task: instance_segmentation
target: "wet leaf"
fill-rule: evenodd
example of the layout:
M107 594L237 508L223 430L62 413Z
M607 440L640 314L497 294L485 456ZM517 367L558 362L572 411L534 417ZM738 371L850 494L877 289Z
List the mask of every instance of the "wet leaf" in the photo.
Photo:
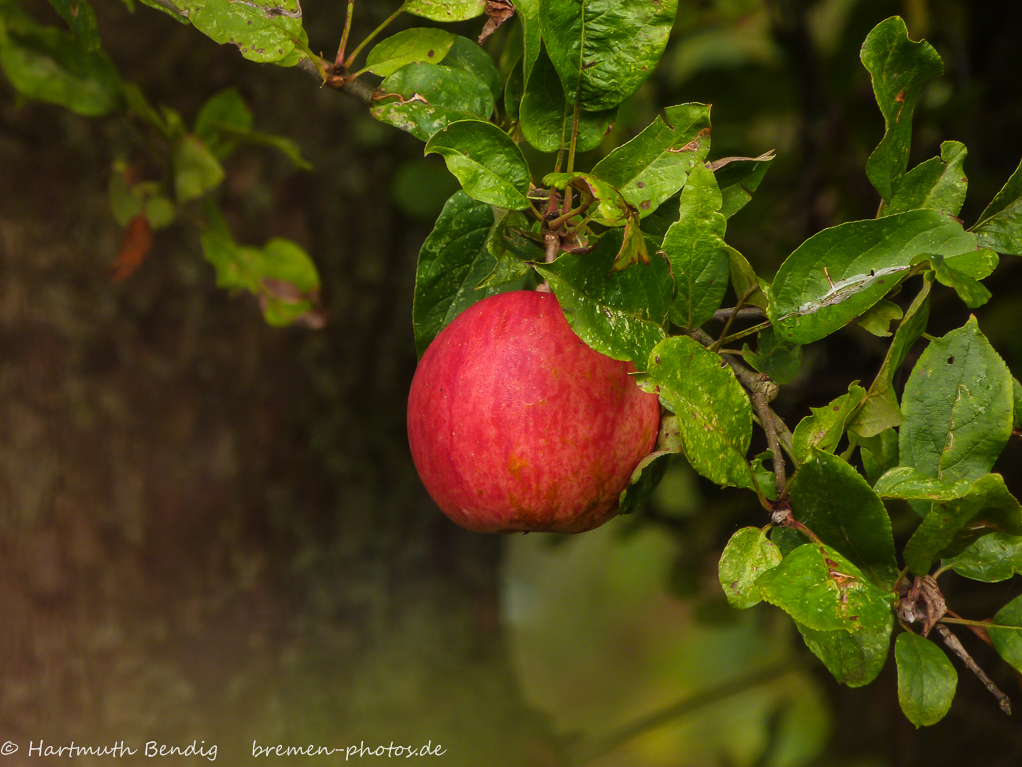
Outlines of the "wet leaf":
M282 66L295 66L306 54L308 39L302 24L302 10L298 0L142 0L146 4L171 14L180 20L184 19L217 43L236 45L246 59L262 63L275 63Z
M569 145L574 122L574 108L565 99L564 92L551 62L545 51L541 50L526 84L520 107L520 118L523 135L532 146L543 152L557 152L563 139L565 147ZM617 115L617 108L594 112L582 110L579 116L579 125L576 143L576 151L588 151L598 147Z
M469 119L485 120L492 114L494 107L493 96L487 84L475 74L461 69L426 63L413 63L403 67L384 79L377 91L385 95L370 110L375 119L406 131L427 142L435 133L454 122Z
M677 293L671 316L674 323L687 328L696 328L709 320L720 306L727 289L731 262L728 249L723 240L727 221L720 212L721 196L713 173L703 163L696 163L690 170L687 182L682 190L679 206L679 220L670 227L665 235L662 248L670 261L677 287Z
M812 629L796 621L796 625L807 646L824 664L838 682L853 688L860 687L874 681L885 665L890 647L890 637L893 626L893 614L891 614L884 628L878 631L859 631L851 632L843 630L823 631Z
M457 36L447 31L435 28L414 28L399 32L383 40L369 52L364 69L382 77L388 76L407 64L424 62L439 64L450 50Z
M928 574L934 560L958 554L980 537L998 531L1022 536L1022 508L1006 487L1000 474L988 474L975 482L964 496L955 500L932 502L928 513L907 543L903 551L905 563L914 574L923 575Z
M752 414L748 396L730 369L719 356L709 351L688 336L673 336L657 345L649 357L648 373L637 378L642 389L658 393L662 401L677 415L682 442L687 459L697 472L722 486L746 487L751 483L749 466L746 459L751 440Z
M726 218L730 218L749 202L772 164L775 155L772 150L756 158L724 158L709 165L715 174L722 196L722 204L720 211Z
M910 42L904 20L896 16L883 21L870 32L863 44L860 55L864 66L870 72L877 101L885 120L885 136L867 161L867 175L883 199L890 204L908 166L912 119L915 105L923 86L932 78L942 74L943 68L940 57L928 42Z
M570 104L579 99L583 110L602 110L615 107L635 92L652 72L664 51L677 9L677 0L540 0L539 10L545 42Z
M473 74L486 84L495 100L499 98L502 92L503 84L500 74L492 57L478 44L463 36L457 36L447 55L443 61L442 66L458 69Z
M779 549L770 541L761 529L749 527L737 531L730 539L721 556L718 572L719 581L730 605L738 609L747 609L762 601L762 596L755 580L761 575L779 564L782 559Z
M403 9L410 14L440 22L452 22L468 20L481 15L485 12L486 0L404 0Z
M413 309L413 327L417 352L421 356L434 337L462 311L474 303L491 295L523 287L520 281L489 288L476 290L476 285L495 269L496 260L487 247L488 238L495 221L492 207L471 198L463 191L458 191L447 201L433 229L420 250L416 275Z
M465 120L452 123L434 135L426 144L425 154L436 153L443 157L451 173L457 177L465 191L477 200L511 210L520 210L529 207L527 195L530 185L530 174L528 165L520 149L508 135L491 123L474 120Z
M1022 574L1022 536L999 532L994 532L977 540L956 556L944 559L941 563L941 569L952 569L960 575L970 579L988 583L1005 581L1017 574Z
M847 423L866 394L866 390L855 384L851 384L848 392L822 408L811 408L811 415L802 419L793 431L792 442L794 456L800 464L808 461L813 457L813 448L818 448L827 453L834 453L845 432Z
M907 275L916 256L933 253L947 257L977 250L975 237L963 230L957 220L936 210L918 210L877 219L845 223L820 232L799 246L782 264L773 282L770 318L789 341L803 344L824 338L874 306Z
M923 637L911 632L900 633L895 642L895 656L898 673L898 694L901 707L906 716L916 727L932 725L941 720L949 710L956 690L957 674L946 654L936 645Z
M905 420L900 433L901 465L914 467L924 474L949 482L978 479L989 471L1011 435L1013 408L1013 382L1007 366L980 331L975 317L971 317L965 326L931 342L920 358L906 384L902 408Z
M852 563L836 550L828 546L812 543L800 546L785 557L780 564L756 580L765 600L787 612L795 621L818 631L883 631L890 621L892 595L877 587Z
M648 215L683 187L692 168L701 163L709 150L709 106L700 104L686 104L667 108L663 116L659 116L634 139L616 148L593 167L591 174L620 190L626 201L638 209L641 217Z
M887 215L922 208L933 208L957 216L964 202L968 183L962 166L967 154L966 146L956 141L946 141L941 146L941 155L922 163L911 170L897 183L896 191L882 214Z
M891 523L883 502L856 470L845 461L813 446L810 460L803 463L795 474L791 489L792 506L796 517L827 544L841 553L870 577L875 584L886 590L892 589L898 573Z
M633 361L640 370L645 368L654 347L666 338L664 327L674 291L674 285L668 262L663 257L652 255L649 264L640 263L622 271L613 271L613 265L622 244L622 230L613 230L606 233L593 253L582 256L563 254L551 264L537 264L536 269L548 282L556 296L572 329L590 346L600 352L616 359Z

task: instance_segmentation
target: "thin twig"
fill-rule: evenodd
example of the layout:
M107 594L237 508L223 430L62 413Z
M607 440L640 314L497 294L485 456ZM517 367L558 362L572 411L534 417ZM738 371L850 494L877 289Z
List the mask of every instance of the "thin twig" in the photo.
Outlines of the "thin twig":
M1007 715L1011 715L1011 706L1009 698L1005 695L977 664L948 627L942 624L937 624L937 629L946 645L961 659L966 666L984 685L998 701L1000 707Z
M386 19L362 41L344 62L343 65L344 69L349 69L354 62L358 55L364 48L369 43L395 19L404 11L404 2L395 12Z
M335 60L335 68L339 68L343 67L345 57L345 53L351 27L353 16L355 0L348 0L346 20L339 47Z
M758 307L731 307L717 310L714 314L712 319L716 321L727 321L733 316L738 319L755 318L761 318L765 316L764 311Z
M785 471L785 464L777 433L776 419L762 391L752 391L751 402L761 421L766 435L768 446L772 453L771 461L774 473L777 495L780 499L787 482Z

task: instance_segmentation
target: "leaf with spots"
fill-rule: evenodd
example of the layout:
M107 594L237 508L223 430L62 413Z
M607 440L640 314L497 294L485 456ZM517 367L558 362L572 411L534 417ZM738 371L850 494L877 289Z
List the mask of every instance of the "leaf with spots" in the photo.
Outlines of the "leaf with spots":
M931 342L918 361L905 386L902 409L905 420L900 432L900 464L910 466L922 473L952 483L961 480L974 480L988 473L1011 435L1013 420L1013 381L1007 366L979 329L976 317L971 317L965 326Z
M433 230L426 239L420 251L416 273L412 319L417 352L421 356L436 335L462 311L478 301L495 294L523 287L523 279L476 291L476 285L493 271L498 261L487 246L490 233L495 224L494 212L490 205L475 200L463 191L458 191L446 202Z
M898 574L891 522L883 503L861 475L847 461L813 446L809 459L802 464L795 475L790 492L795 516L826 543L844 555L870 577L873 583L885 589L891 589Z
M494 124L476 120L456 121L434 135L425 146L425 154L437 153L443 157L451 173L457 177L465 191L477 200L511 210L521 210L530 206L527 197L530 185L530 170L521 150L507 134Z
M847 423L867 392L861 387L853 383L849 388L849 392L821 408L811 408L811 415L802 419L793 431L792 444L795 459L801 464L811 459L814 447L833 454L845 432Z
M236 45L246 59L262 63L275 63L282 66L294 66L303 58L313 58L308 46L308 39L302 24L302 11L299 0L142 0L148 5L161 9L177 18L187 20L197 29L218 43Z
M751 482L749 465L746 458L751 443L752 415L749 398L732 371L720 357L687 336L677 336L666 339L656 346L650 354L647 373L638 377L639 384L644 390L658 393L663 403L677 415L681 439L687 459L697 472L721 486L748 487Z
M755 580L761 575L779 564L782 559L781 553L777 546L769 540L763 530L750 527L741 529L732 536L722 554L718 569L718 575L721 586L730 605L738 609L747 609L762 601L762 596Z
M378 90L381 96L371 109L372 117L409 133L426 142L437 132L455 122L468 119L485 120L494 111L493 95L486 83L476 75L462 69L427 63L412 63L400 68L383 80Z
M928 42L914 42L909 39L905 22L898 16L883 21L870 32L863 44L860 55L863 64L870 73L876 98L885 121L885 135L868 160L866 168L867 175L883 199L889 203L897 192L908 165L912 120L915 104L924 85L932 78L943 73L942 59Z
M881 632L889 625L893 595L876 586L851 562L835 549L821 544L809 543L800 546L786 556L779 565L758 578L757 583L765 600L787 612L795 621L816 631Z
M987 474L975 482L963 497L953 500L932 502L928 513L907 543L904 550L905 563L914 574L923 575L928 573L935 559L957 555L982 536L998 531L1022 536L1022 507L1006 488L1002 475Z
M584 256L564 254L549 264L537 264L536 269L546 280L557 297L571 327L587 344L601 353L616 359L633 361L639 369L644 369L654 347L666 338L664 327L674 293L674 283L668 261L660 255L651 255L648 264L638 263L625 270L614 270L613 265L622 245L622 229L615 229L606 233L594 251Z
M539 0L539 12L544 40L570 103L578 101L583 109L596 111L615 107L633 94L652 72L663 53L675 18L679 0Z
M977 540L959 554L942 560L941 569L951 569L966 578L989 583L1005 581L1017 574L1022 574L1022 536L1012 535L1008 533L994 532Z
M435 21L446 22L454 22L467 20L483 15L486 5L485 0L405 0L402 9L408 13Z
M709 105L685 104L666 108L664 116L659 116L632 140L616 148L593 167L591 174L621 191L626 201L638 209L641 217L646 216L684 187L692 168L703 162L709 149L710 139Z
M665 235L662 248L670 261L677 285L677 296L671 314L672 321L682 327L695 328L708 321L719 307L727 290L731 261L728 249L723 239L726 227L726 218L720 213L721 197L714 174L703 163L697 163L691 170L680 197L678 221L672 224Z
M893 612L884 627L878 631L863 630L852 632L843 630L823 631L812 629L796 621L796 625L806 645L824 664L838 682L853 688L860 687L870 683L877 677L885 665L890 647L890 638L893 626Z
M449 52L457 37L452 33L434 28L414 28L399 32L377 44L368 54L364 69L385 78L407 64L422 62L439 64Z
M975 236L964 231L956 219L936 209L912 211L882 218L850 222L827 229L809 238L788 257L778 270L771 290L770 319L790 342L805 344L826 337L868 310L899 284L909 273L919 255L934 254L949 257L972 253L978 249Z

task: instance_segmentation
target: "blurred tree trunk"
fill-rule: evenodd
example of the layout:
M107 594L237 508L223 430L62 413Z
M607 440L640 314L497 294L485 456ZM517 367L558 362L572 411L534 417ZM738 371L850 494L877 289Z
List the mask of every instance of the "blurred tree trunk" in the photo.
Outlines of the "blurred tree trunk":
M437 513L415 477L404 435L405 394L415 362L410 326L411 269L425 230L401 219L388 203L388 180L406 146L395 132L370 152L350 142L352 110L294 73L256 66L145 8L132 18L111 6L100 21L105 43L124 75L192 120L199 103L220 87L238 83L258 114L303 143L317 170L299 177L262 151L245 153L231 167L224 207L240 241L257 243L272 235L293 236L311 252L322 270L330 324L325 331L268 328L254 302L217 291L193 230L183 223L157 235L155 248L136 275L116 286L104 277L120 237L104 191L113 151L127 144L114 121L92 123L41 105L21 104L0 84L0 564L0 733L27 748L30 739L53 745L110 743L217 744L219 762L248 763L253 740L262 745L442 745L444 765L558 765L558 750L544 722L523 702L503 644L497 605L498 539L461 532Z

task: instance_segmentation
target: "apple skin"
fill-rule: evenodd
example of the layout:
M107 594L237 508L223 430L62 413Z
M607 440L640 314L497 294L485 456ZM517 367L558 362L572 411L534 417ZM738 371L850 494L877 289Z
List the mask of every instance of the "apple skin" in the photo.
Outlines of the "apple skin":
M614 360L591 349L571 330L553 293L517 290L487 298L465 310L435 338L422 357L413 379L408 402L408 433L413 460L426 489L443 512L457 524L477 532L541 531L575 533L593 529L617 514L619 497L636 466L654 447L660 423L659 397L641 390L629 374L635 370L631 363Z

